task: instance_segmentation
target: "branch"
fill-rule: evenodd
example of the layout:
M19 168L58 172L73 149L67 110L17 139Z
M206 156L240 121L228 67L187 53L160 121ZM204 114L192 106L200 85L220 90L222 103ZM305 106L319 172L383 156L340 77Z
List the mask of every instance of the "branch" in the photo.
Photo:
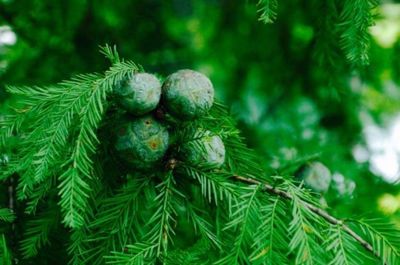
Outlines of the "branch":
M377 257L381 259L380 255L373 249L372 245L365 240L355 232L341 220L334 217L325 211L309 203L304 201L305 206L311 211L323 218L331 224L336 225L340 225L345 232L347 233L363 246L366 250L372 253ZM262 185L262 190L271 194L282 197L289 200L293 199L290 194L282 190L278 189L267 183L262 182L255 179L239 176L233 176L233 178L239 181L244 183L251 184Z

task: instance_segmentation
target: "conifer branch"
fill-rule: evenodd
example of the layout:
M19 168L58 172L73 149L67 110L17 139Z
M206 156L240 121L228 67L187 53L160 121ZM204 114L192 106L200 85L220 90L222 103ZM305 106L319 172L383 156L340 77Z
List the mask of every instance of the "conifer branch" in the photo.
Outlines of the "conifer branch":
M286 225L287 217L285 205L286 203L278 197L274 197L262 202L261 211L264 213L262 221L257 228L254 242L252 246L254 250L250 256L250 261L259 264L263 264L263 262L267 264L273 264L274 261L278 264L287 264L288 262L286 253L286 249L288 249L288 239Z
M341 226L343 230L357 241L360 245L380 259L383 258L376 252L371 244L365 240L353 230L348 226L344 222L344 221L336 218L325 211L307 202L303 201L304 205L312 212L316 214L324 219L329 223L333 225L337 225ZM241 182L254 185L262 185L262 190L269 193L289 200L293 200L293 198L288 192L278 189L271 185L267 183L259 181L255 179L241 176L233 176L233 178Z
M48 178L43 182L38 185L36 189L35 188L29 196L25 210L25 213L30 214L35 214L38 205L44 198L55 184L56 180L54 176Z
M26 230L24 235L24 239L20 242L21 246L21 250L22 254L25 259L36 256L41 248L49 243L49 236L52 229L57 225L58 221L58 214L53 211L47 211L49 212L42 213L37 216L33 219L28 222Z
M82 256L86 249L83 246L84 243L86 243L85 240L86 238L85 229L84 227L82 228L72 230L70 237L70 243L68 247L68 252L71 257L69 263L71 265L76 265L85 264Z
M289 244L290 252L294 252L295 256L295 264L307 264L311 265L320 263L320 259L324 257L322 248L319 242L323 238L318 228L321 228L321 223L318 215L308 209L304 204L304 199L308 199L302 197L304 191L293 185L288 185L288 192L292 199L291 201L292 209L292 219L290 222L288 231L291 237Z
M243 244L247 241L250 236L250 239L253 235L249 234L252 230L248 228L255 227L258 221L257 209L260 208L259 202L257 199L257 193L261 190L261 185L252 185L245 188L246 192L241 195L237 202L235 206L235 210L232 214L232 218L225 226L224 230L231 229L237 229L238 233L235 237L233 245L229 255L227 255L215 263L220 265L225 264L235 264L248 263L248 259L243 248Z
M116 46L115 44L112 48L110 45L106 44L105 46L100 46L100 53L104 55L107 59L109 59L112 64L119 63L121 60L118 53Z
M348 221L356 225L356 227L360 229L362 233L371 243L374 249L379 255L381 259L383 264L399 264L400 260L400 239L398 233L392 232L397 230L395 225L386 223L379 219L362 219L360 220L350 220Z
M370 36L368 30L369 27L373 25L373 16L372 10L377 6L377 0L346 0L343 9L341 16L342 21L339 25L343 31L341 35L341 44L346 57L350 62L358 66L361 65L368 65L369 62L368 53L370 45Z
M10 209L6 208L0 208L0 221L5 222L13 222L15 218L15 216L14 214Z
M149 232L146 236L148 242L156 245L156 250L157 256L167 253L168 245L174 232L172 224L174 222L176 222L174 218L176 214L173 204L173 197L179 193L174 187L174 181L172 173L168 172L166 175L164 180L156 187L160 189L159 193L155 199L157 204L157 210L150 219L147 225L151 228Z
M203 164L190 165L169 156L165 174L161 176L138 172L126 178L113 179L102 171L107 168L108 158L101 163L102 156L111 153L108 142L102 138L102 127L108 106L113 106L108 97L127 76L141 70L135 63L122 61L114 48L107 46L101 51L114 64L103 74L83 75L47 89L39 87L28 88L10 87L9 91L27 99L23 108L16 111L20 120L0 122L0 141L16 134L21 139L18 150L8 172L18 172L20 176L19 198L29 199L26 209L28 213L34 213L40 201L58 186L63 223L72 228L71 240L68 250L71 256L71 264L104 264L104 259L109 264L142 264L152 262L162 262L170 264L192 264L179 262L198 259L219 260L219 264L264 263L269 261L285 263L288 248L293 252L296 264L326 264L326 260L334 255L334 259L331 264L352 264L353 257L349 251L364 248L387 264L397 264L400 242L390 234L397 230L379 223L354 222L337 219L321 209L309 194L287 180L284 185L276 187L257 177L265 175L255 153L248 149L236 127L236 123L223 106L216 103L207 116L190 123L182 123L180 128L174 127L175 139L193 141L194 136L184 132L208 128L223 139L226 150L225 165L213 169ZM47 244L52 227L60 222L52 216L40 215L30 222L21 245L22 254L28 258L36 255L42 246ZM196 235L201 237L194 246L174 249L173 240L180 237L180 231L175 227L179 222L178 206L183 200L187 203L186 209L188 220ZM201 212L197 204L208 203L218 204L217 211ZM126 179L128 184L116 194L111 182L119 186ZM211 254L213 245L220 250L216 257ZM190 189L179 189L190 182ZM171 156L180 150L171 149ZM142 207L143 194L147 205ZM332 253L325 255L323 247ZM286 214L292 207L292 216ZM5 211L3 219L10 218ZM328 247L322 245L322 241L328 242ZM185 176L178 178L175 172ZM94 196L101 191L105 195ZM34 120L28 123L31 114ZM24 132L20 137L18 131Z
M123 265L128 265L145 264L145 261L148 255L155 249L157 245L153 244L145 243L141 243L139 242L132 245L128 245L125 252L119 252L115 251L111 252L112 255L104 257L106 258L106 264Z
M188 212L188 216L192 222L193 224L194 231L197 233L198 232L206 239L216 247L221 250L221 243L216 234L213 230L212 232L213 227L212 226L206 219L200 215L204 213L199 209L197 209L191 205L189 204L191 203L186 200L186 207Z
M362 264L362 260L360 259L361 255L357 245L353 245L352 243L354 240L352 236L351 236L342 229L342 225L331 225L329 231L331 235L327 238L326 251L334 251L334 258L330 261L329 265L344 264L342 265L358 264Z
M148 179L138 178L127 183L118 193L111 197L108 197L100 201L99 213L94 216L94 220L89 223L90 238L89 241L96 242L95 246L89 251L91 253L85 253L85 256L93 257L90 261L91 264L101 264L102 257L103 253L109 253L110 251L119 250L119 248L126 245L131 235L138 232L132 228L139 226L137 218L139 206L139 198L143 195L144 189L149 183ZM75 248L79 248L78 244Z
M266 24L274 22L277 16L277 12L278 4L277 0L259 0L258 5L260 7L258 11L260 13L260 17L259 20L260 20Z
M226 181L229 177L228 174L222 175L221 173L217 174L211 174L202 171L198 169L193 168L189 166L185 166L181 168L190 176L193 176L199 182L201 186L201 190L205 198L207 198L208 202L214 202L217 206L219 200L223 200L225 198L230 206L232 203L239 194L237 192L234 186L230 183Z
M7 265L11 265L12 263L12 258L11 253L7 245L6 239L4 234L1 234L0 237L0 264Z

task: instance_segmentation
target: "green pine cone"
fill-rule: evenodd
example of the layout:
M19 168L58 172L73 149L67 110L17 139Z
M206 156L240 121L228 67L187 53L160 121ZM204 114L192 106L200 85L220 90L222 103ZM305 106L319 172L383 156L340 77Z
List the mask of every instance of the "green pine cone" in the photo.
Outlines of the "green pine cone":
M149 112L155 109L160 101L161 93L161 84L157 77L151 74L145 73L138 73L134 74L120 85L116 87L114 91L117 96L118 101L121 107L128 111L131 115L141 115Z
M146 169L153 166L162 159L168 149L169 139L169 134L166 128L152 117L149 115L125 122L121 127L117 129L117 134L115 146L121 158L122 158L131 165L139 169Z
M180 70L167 77L162 88L162 94L163 102L169 112L175 116L182 119L192 119L204 115L212 106L214 98L214 89L210 80L204 75L198 72L191 70Z
M303 180L306 186L317 192L322 192L320 193L326 192L329 188L331 181L332 178L330 170L323 164L319 162L312 162L308 164L302 169L299 177Z
M216 135L212 135L210 131L199 130L195 135L193 140L186 143L182 146L180 150L181 158L184 162L196 167L204 167L209 169L218 168L222 166L225 160L225 147L223 142L221 138Z

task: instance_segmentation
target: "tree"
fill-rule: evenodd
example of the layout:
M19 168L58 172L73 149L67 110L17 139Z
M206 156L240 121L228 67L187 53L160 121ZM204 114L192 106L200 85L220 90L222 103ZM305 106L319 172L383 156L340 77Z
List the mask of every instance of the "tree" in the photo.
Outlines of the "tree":
M192 122L177 122L161 115L161 119L168 119L175 139L179 139L176 145L195 140L192 132L201 127L223 139L227 152L224 166L218 171L204 166L192 166L181 161L173 153L166 156L163 165L146 172L133 171L124 165L112 150L110 135L123 114L113 99L114 88L130 74L145 71L143 67L131 61L122 60L114 48L106 46L101 50L113 64L105 72L79 75L55 85L23 86L8 86L7 90L17 99L1 123L2 149L8 150L9 159L3 166L2 180L18 182L16 195L23 204L14 209L20 224L13 223L5 232L8 236L21 235L20 228L24 230L18 249L2 236L3 259L11 264L11 255L17 258L50 263L56 257L59 262L77 264L150 264L156 262L171 264L245 264L249 263L260 264L369 264L378 260L386 264L397 264L399 257L398 229L394 226L378 219L337 219L323 210L319 198L292 179L299 166L315 158L313 154L296 159L279 159L284 163L280 168L269 167L245 144L237 128L237 124L222 103L216 103L207 115ZM340 19L341 46L329 41L329 34L337 34L332 31L320 32L317 37L307 36L307 26L293 29L293 44L305 45L300 50L309 50L313 42L327 47L318 58L329 69L336 69L331 73L318 71L317 66L309 65L304 78L296 79L303 88L310 84L330 84L330 92L335 92L340 80L328 75L341 76L348 67L344 60L337 59L338 67L327 56L335 57L337 52L355 67L360 67L368 62L367 57L369 43L367 29L372 23L371 11L375 3L364 1L345 1L342 5L329 0L320 6L326 13L320 28L336 19ZM300 55L291 47L285 47L296 63L289 71L270 78L269 83L296 75L310 55ZM279 13L276 1L259 1L261 20L271 23ZM326 115L339 115L346 118L346 129L355 128L345 109L335 114L342 105L336 102ZM239 116L247 135L253 135L250 115L244 111ZM8 209L0 212L1 220L12 222L13 216ZM277 88L273 95L278 95L274 102L286 104ZM264 114L268 120L277 107L270 106ZM50 244L51 256L41 250ZM228 90L225 98L234 98L235 94ZM320 95L321 104L332 99ZM66 254L59 245L69 246ZM350 143L352 139L344 139L342 143ZM335 17L337 8L341 16ZM270 144L267 139L261 146ZM258 139L256 132L253 141Z

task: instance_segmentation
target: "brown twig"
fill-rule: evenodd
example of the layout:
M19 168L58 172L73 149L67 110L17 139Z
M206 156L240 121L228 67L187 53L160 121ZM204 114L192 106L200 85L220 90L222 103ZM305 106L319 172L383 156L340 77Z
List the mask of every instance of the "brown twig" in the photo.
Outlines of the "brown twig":
M380 255L373 249L372 245L365 240L347 225L343 223L345 221L335 218L325 211L307 202L303 201L304 205L311 211L323 218L328 222L334 225L340 225L344 231L352 237L363 247L368 251L372 253L377 257L381 259ZM264 191L274 195L282 197L289 200L293 199L290 194L267 183L262 182L255 179L239 176L233 176L233 178L239 181L249 184L262 185L263 192Z

